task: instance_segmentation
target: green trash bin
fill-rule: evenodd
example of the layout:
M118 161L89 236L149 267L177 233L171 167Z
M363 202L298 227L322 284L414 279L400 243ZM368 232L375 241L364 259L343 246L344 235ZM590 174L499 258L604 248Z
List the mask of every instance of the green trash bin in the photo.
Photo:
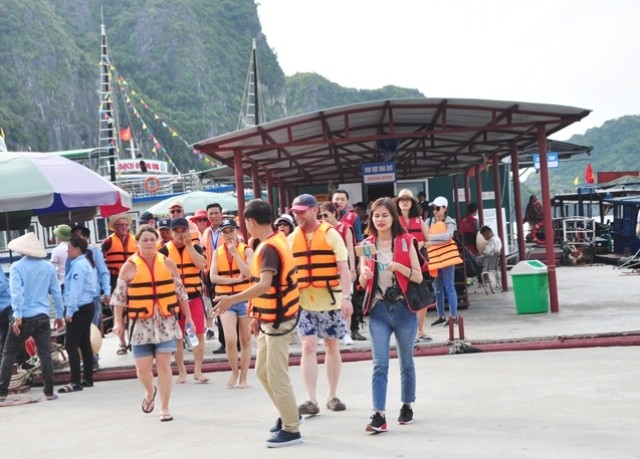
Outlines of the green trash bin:
M549 311L549 283L548 279L547 266L538 260L527 260L517 263L510 271L512 278L517 313L522 314L545 313Z

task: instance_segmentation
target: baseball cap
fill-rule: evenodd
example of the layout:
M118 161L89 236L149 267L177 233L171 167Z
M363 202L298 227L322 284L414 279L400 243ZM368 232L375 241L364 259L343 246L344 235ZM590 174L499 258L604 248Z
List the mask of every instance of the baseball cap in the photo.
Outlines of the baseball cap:
M172 220L171 221L171 228L172 230L178 227L184 227L188 229L189 229L189 223L187 219L183 217L179 217Z
M171 227L171 219L167 218L163 218L159 220L158 225L158 229L170 229Z
M179 201L178 200L174 200L169 204L168 209L170 209L174 207L179 207L183 209L184 208L183 204Z
M227 228L232 228L236 229L238 228L237 224L234 219L228 218L224 218L219 226L220 231L221 230Z
M304 211L311 207L316 207L318 204L316 199L314 196L307 194L302 194L294 199L291 209L294 210Z
M440 196L436 198L435 197L434 201L429 204L431 206L437 206L444 207L448 207L448 200L445 198L441 196Z
M144 224L148 223L151 219L154 219L154 215L150 212L146 211L140 216L139 221L140 224Z

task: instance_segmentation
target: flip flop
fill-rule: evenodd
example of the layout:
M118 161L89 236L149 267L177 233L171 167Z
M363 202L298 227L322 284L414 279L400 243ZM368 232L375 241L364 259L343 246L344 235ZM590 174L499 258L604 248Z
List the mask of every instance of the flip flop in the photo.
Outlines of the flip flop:
M143 398L142 405L142 411L147 414L152 412L154 409L154 402L156 395L157 391L157 387L154 386L154 393L152 398L151 401L147 402L147 400Z
M127 348L128 347L120 345L116 353L118 355L126 355L127 353Z
M173 416L170 414L160 414L160 421L162 422L166 422L173 421Z
M206 384L209 382L209 378L207 378L203 376L196 378L194 376L194 381L201 384Z

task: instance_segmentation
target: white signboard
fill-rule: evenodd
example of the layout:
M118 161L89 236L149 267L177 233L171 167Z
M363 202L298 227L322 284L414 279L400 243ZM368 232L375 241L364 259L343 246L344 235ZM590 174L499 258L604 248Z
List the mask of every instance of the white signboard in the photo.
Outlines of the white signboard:
M142 173L140 161L144 161L148 172L153 173L161 173L166 174L168 171L168 167L167 162L158 160L148 159L125 159L116 161L117 173Z

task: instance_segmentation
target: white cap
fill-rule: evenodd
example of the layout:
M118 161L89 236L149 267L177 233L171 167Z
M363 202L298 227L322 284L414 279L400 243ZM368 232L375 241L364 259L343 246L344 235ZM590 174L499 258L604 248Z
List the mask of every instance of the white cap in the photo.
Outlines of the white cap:
M448 207L448 200L445 198L441 196L440 196L436 198L435 197L434 201L429 204L431 206Z

